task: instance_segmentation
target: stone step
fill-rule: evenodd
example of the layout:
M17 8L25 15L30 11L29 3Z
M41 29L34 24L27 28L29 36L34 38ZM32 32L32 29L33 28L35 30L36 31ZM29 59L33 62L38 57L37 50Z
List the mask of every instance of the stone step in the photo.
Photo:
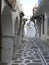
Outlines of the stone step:
M0 62L0 65L7 65L7 63Z

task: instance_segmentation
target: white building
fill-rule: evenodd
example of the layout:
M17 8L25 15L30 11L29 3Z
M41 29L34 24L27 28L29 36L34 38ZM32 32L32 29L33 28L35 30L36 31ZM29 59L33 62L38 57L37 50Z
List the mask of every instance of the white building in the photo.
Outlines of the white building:
M40 38L45 41L46 41L49 46L49 0L39 0L39 5L37 11L35 15L36 17L38 15L42 17L42 18L39 22L37 21L39 33L40 34ZM44 14L44 18L43 18L41 14Z
M24 27L25 35L23 36L28 37L32 38L35 37L36 33L35 26L34 28L34 23L32 21L28 20L28 22L27 20Z

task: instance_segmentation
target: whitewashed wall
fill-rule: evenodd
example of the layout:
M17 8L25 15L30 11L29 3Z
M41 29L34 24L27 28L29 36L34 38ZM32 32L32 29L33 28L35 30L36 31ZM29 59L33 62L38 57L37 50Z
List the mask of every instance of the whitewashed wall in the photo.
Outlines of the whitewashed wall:
M43 25L41 23L41 39L44 40L49 46L49 39L48 32L48 28L47 24L48 26L47 20L48 22L49 12L47 12L46 14L45 12L45 16L44 27L44 34L42 33L43 31Z

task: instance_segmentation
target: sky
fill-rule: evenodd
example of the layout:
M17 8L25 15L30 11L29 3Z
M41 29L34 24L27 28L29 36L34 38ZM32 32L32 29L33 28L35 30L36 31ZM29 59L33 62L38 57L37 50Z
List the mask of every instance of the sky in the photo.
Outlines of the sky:
M32 15L33 11L32 11L35 4L38 3L38 0L20 0L20 2L22 5L25 16L28 16Z

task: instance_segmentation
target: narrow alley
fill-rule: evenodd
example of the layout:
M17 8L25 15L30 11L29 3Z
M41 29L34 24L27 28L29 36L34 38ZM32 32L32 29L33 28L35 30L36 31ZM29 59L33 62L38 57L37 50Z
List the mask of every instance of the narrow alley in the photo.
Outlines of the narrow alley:
M18 48L18 52L14 61L13 59L11 63L13 64L11 65L49 65L49 48L45 45L43 41L38 38L28 38L25 40L24 38L22 41L22 46Z
M0 65L49 65L49 0L0 0L1 15L0 18L1 16L0 20L1 18L0 23Z

